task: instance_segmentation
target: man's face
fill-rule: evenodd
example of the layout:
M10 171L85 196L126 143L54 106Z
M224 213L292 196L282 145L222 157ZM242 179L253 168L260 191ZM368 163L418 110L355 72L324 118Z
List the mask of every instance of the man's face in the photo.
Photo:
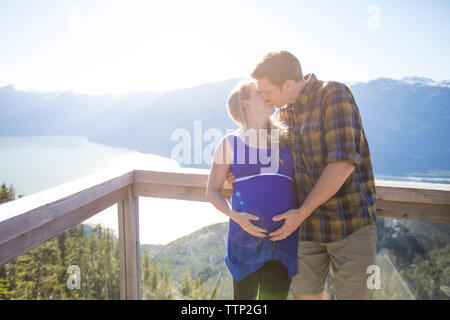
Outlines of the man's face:
M279 108L287 104L288 102L287 93L285 90L281 89L267 80L266 78L263 78L258 80L257 79L258 91L263 97L267 102Z

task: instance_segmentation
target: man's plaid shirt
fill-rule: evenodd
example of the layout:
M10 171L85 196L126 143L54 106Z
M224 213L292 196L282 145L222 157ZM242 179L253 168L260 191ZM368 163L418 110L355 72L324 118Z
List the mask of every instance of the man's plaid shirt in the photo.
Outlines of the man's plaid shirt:
M346 85L336 82L330 82L319 81L314 74L310 74L305 77L306 85L299 95L295 103L282 107L277 114L278 119L285 122L289 127L290 147L294 156L296 184L299 204L301 205L316 183L327 164L339 161L348 161L355 164L355 169L335 195L317 209L304 221L300 227L299 237L304 240L326 243L342 239L365 225L374 224L376 219L376 208L375 204L376 196L374 177L368 143L363 128L359 110L350 89Z

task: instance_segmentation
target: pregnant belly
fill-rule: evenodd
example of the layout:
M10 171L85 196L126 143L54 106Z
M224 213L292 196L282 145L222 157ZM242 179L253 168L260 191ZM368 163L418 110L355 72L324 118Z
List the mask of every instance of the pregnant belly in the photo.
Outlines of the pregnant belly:
M273 217L290 209L298 208L295 191L295 187L293 182L287 178L276 176L259 176L250 179L241 181L234 183L233 188L234 191L231 200L232 210L240 212L244 212L258 216L260 219L252 222L256 225L270 232L279 228L284 222L284 220L278 221L272 221Z

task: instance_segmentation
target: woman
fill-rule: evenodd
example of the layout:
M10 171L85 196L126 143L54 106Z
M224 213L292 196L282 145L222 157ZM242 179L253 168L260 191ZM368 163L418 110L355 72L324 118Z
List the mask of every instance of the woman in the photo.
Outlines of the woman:
M294 208L298 208L295 190L293 160L287 141L287 127L269 117L274 113L274 107L266 102L259 94L255 82L241 83L233 89L228 98L227 105L229 115L241 128L224 137L218 145L214 153L213 162L207 184L206 197L217 209L230 217L228 233L226 263L233 277L234 299L287 299L292 277L297 273L297 231L281 241L271 241L268 234L281 226L284 221L273 221L272 217ZM228 169L236 176L231 197L231 208L221 192ZM248 144L245 138L250 138Z

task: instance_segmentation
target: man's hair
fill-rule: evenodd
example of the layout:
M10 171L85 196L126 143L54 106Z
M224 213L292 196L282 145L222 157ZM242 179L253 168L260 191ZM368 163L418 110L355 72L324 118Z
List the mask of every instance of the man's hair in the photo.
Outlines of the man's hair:
M280 88L282 87L286 80L293 80L297 81L303 78L303 76L299 60L293 55L287 51L281 51L277 52L271 52L265 55L261 62L259 62L255 69L251 74L253 78L258 80L264 78L266 78L270 82Z

